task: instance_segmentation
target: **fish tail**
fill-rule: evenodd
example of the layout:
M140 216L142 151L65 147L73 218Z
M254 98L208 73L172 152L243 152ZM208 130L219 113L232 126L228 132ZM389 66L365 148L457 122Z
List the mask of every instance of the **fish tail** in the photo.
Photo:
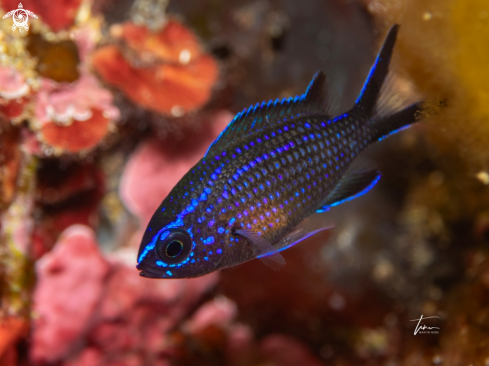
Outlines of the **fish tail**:
M417 122L422 116L421 112L422 110L422 102L411 104L411 105L391 115L372 119L369 124L373 135L374 140L381 140L388 136L400 131L408 127L412 124Z
M373 132L373 140L381 140L387 136L395 133L407 127L421 119L422 102L412 103L416 97L415 95L401 96L399 92L396 92L394 78L389 76L389 82L385 83L387 77L389 72L389 66L394 47L399 29L399 25L395 24L389 31L374 64L371 69L366 81L356 102L353 110L363 115L367 119L367 124Z
M396 24L391 27L373 66L356 101L354 109L361 112L368 117L371 117L377 104L382 87L389 71L389 65L399 29L399 25Z

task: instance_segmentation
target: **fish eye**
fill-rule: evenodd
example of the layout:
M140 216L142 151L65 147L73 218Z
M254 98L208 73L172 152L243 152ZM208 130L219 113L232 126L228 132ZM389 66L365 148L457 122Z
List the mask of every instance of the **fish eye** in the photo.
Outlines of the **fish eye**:
M182 242L177 240L174 240L168 244L166 248L166 255L173 258L177 256L182 252L183 248L183 244Z
M185 230L177 229L170 229L170 230L163 232L155 246L155 253L160 260L168 264L177 264L181 263L187 259L192 249L192 240L189 235Z

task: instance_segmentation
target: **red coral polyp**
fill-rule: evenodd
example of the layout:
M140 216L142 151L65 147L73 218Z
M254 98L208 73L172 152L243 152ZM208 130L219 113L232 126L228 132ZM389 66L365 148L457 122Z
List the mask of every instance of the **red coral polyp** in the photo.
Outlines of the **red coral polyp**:
M45 144L53 148L56 154L65 152L76 153L96 147L110 131L111 122L119 118L119 110L112 105L113 98L110 92L100 87L99 83L93 76L83 73L79 80L72 84L58 84L46 79L42 83L37 96L35 113L36 119L34 127L38 132L38 138Z
M200 47L192 33L184 27L174 21L170 21L163 30L157 33L152 33L145 28L127 23L122 26L121 36L129 47L130 51L137 54L143 66L136 67L126 58L117 46L106 46L96 51L92 57L93 66L107 83L117 87L133 102L155 112L177 116L198 109L208 102L211 96L212 88L218 77L218 68L214 59L209 55L202 53Z
M92 148L102 141L108 132L110 123L109 119L103 116L103 112L97 109L91 109L92 114L91 117L84 121L72 120L71 124L67 126L60 125L56 123L49 123L45 124L41 127L42 141L55 148L60 149L68 152L75 153L83 150L87 150Z
M7 119L14 119L22 115L26 104L29 98L23 97L18 99L10 100L5 100L4 98L0 98L0 114Z
M0 67L0 115L7 119L13 119L21 116L24 110L25 105L29 99L31 91L22 74L9 67Z
M195 36L185 27L181 24L173 20L169 20L163 29L159 32L153 33L145 27L130 23L125 23L122 27L122 38L130 48L142 55L148 54L153 56L164 62L187 64L202 55L202 50Z
M217 68L214 61L208 56L203 56L191 64L184 66L168 64L162 64L157 66L139 69L134 67L126 60L115 46L108 46L98 51L95 55L93 61L96 68L106 82L117 87L123 91L126 96L134 102L148 109L165 114L179 115L199 108L209 100L212 86L217 77Z

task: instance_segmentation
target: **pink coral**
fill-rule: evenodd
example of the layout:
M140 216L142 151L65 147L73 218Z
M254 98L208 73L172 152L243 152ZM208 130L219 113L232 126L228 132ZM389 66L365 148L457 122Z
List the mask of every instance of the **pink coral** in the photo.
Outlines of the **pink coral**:
M34 321L33 330L32 360L39 364L56 361L68 355L76 346L81 334L85 333L88 329L91 317L103 292L104 279L109 270L109 264L100 255L93 232L87 227L79 225L70 227L61 237L53 251L45 255L37 264L38 280L38 285L34 294L34 308L38 318Z
M76 357L66 362L63 366L92 366L99 365L102 360L102 355L99 350L92 347L87 347Z
M228 328L237 314L237 308L235 303L228 299L221 296L201 306L191 319L189 321L187 325L187 330L193 333L197 333L209 326L217 326L223 328Z
M226 344L226 354L227 364L231 366L234 365L244 365L251 364L251 358L253 357L254 345L254 335L252 330L249 326L241 324L235 324L229 329Z
M99 35L98 31L94 29L88 25L84 25L75 29L71 32L71 36L73 40L76 44L80 61L79 67L86 70L89 66L88 59L91 54L95 48Z
M106 284L106 291L101 303L97 322L89 336L92 343L109 354L118 354L137 350L156 360L158 354L165 349L161 348L167 343L166 335L177 322L185 316L187 311L198 299L203 291L214 284L217 278L216 274L193 280L157 281L148 280L138 276L133 266L129 266L115 262L112 266L112 273Z
M6 119L10 119L20 117L29 98L31 91L24 77L21 73L10 67L0 66L0 114L4 116Z
M45 255L38 263L39 282L34 296L35 304L34 310L39 316L34 322L33 341L31 357L35 364L43 364L62 361L66 365L141 365L142 359L149 360L152 365L165 365L167 355L163 352L167 343L168 332L183 318L207 289L215 284L218 277L214 274L191 280L157 281L140 278L133 266L129 266L114 258L108 259L104 258L99 251L92 230L86 226L76 225L69 228L63 233L52 252ZM89 342L92 346L78 352L78 345Z
M273 365L280 366L294 366L298 365L305 366L321 366L324 364L311 354L311 353L303 344L291 337L277 334L278 335L271 335L265 338L261 343L261 349L267 359L271 361Z
M119 110L112 105L113 98L110 92L102 88L95 77L84 72L78 81L72 84L59 84L47 79L43 79L37 96L35 114L41 140L55 149L74 153L95 147L106 135L109 131L111 122L119 117Z

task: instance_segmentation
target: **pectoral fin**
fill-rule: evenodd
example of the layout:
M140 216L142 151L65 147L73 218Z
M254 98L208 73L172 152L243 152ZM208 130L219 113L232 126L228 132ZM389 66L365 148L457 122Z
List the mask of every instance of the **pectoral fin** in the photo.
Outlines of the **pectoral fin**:
M233 232L246 238L253 245L258 258L264 263L272 269L277 270L281 268L286 262L282 255L265 239L261 236L252 231L245 229L238 229Z
M275 249L279 252L289 248L313 235L322 231L329 230L335 226L324 222L324 220L315 218L316 219L307 219L305 220L286 236L273 245Z
M321 208L316 211L319 212L323 212L329 210L330 207L336 206L342 203L356 198L368 192L379 180L381 176L380 172L376 170L370 170L368 171L355 171L347 172L338 184L328 196L325 201L321 204Z

